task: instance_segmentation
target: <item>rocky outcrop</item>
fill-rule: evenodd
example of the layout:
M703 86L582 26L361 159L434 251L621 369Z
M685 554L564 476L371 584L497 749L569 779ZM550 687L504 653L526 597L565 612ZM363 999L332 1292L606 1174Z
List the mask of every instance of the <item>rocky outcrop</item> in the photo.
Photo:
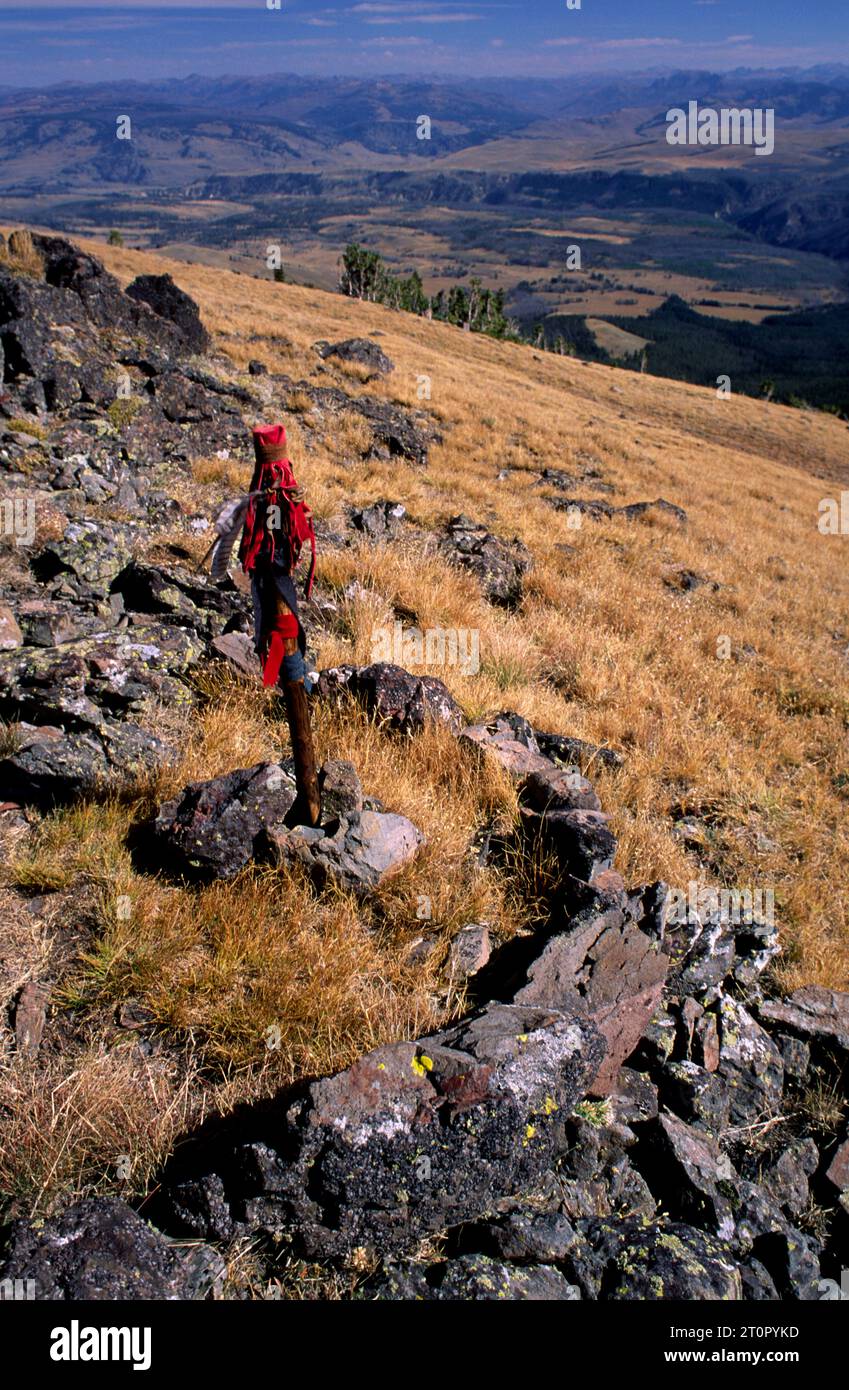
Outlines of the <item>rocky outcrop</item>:
M174 325L187 351L201 354L209 349L210 336L202 324L197 306L192 299L177 287L169 274L155 275L138 276L126 289L127 296L134 301L146 304L162 319Z
M604 1042L591 1023L554 1010L495 1004L451 1028L413 1042L384 1046L360 1059L348 1070L314 1083L287 1111L275 1143L253 1143L233 1154L224 1177L225 1230L295 1231L300 1248L313 1257L339 1256L361 1246L386 1252L407 1247L422 1235L482 1214L498 1198L532 1187L551 1166L563 1121L583 1094L604 1056ZM169 1198L183 1228L197 1234L210 1229L207 1177L177 1183Z
M223 1279L227 1268L221 1256L208 1247L180 1248L155 1231L126 1204L114 1198L86 1199L76 1204L57 1217L37 1224L21 1220L12 1224L2 1279L32 1281L36 1300L189 1300L205 1298Z
M606 519L618 516L628 521L632 521L659 514L677 522L681 526L686 525L688 519L686 511L678 505L661 498L650 501L641 501L618 507L597 498L587 499L574 496L558 496L546 499L551 507L556 510L588 516L594 520Z

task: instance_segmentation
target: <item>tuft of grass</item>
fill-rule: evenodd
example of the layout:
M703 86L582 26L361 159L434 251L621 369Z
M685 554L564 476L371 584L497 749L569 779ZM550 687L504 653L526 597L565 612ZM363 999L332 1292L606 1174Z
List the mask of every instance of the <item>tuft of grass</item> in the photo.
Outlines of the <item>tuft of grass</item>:
M19 418L14 418L8 422L8 426L11 430L28 435L39 441L44 441L47 437L47 430L38 423L30 420Z
M192 1066L147 1062L133 1043L108 1049L98 1045L75 1054L70 1071L67 1057L37 1066L21 1058L0 1061L0 1209L15 1209L36 1215L48 1215L58 1202L115 1190L130 1198L146 1192L155 1172L194 1116L196 1093Z
M30 230L24 228L11 231L4 245L0 244L0 265L4 265L16 273L27 275L39 279L44 277L45 267L41 254L36 250Z
M108 406L107 413L111 422L116 429L122 429L130 426L142 407L143 403L142 398L135 396L118 397Z

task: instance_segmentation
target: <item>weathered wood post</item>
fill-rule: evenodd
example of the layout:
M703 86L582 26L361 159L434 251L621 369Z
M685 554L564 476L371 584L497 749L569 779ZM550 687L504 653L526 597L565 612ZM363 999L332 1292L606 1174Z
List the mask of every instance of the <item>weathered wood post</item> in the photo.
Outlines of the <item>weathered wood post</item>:
M298 795L294 810L299 817L297 823L306 823L312 826L318 825L320 817L320 797L307 696L303 678L289 679L286 673L285 657L294 656L298 651L297 637L285 637L284 642L284 657L279 682L285 705L295 766L295 776ZM277 596L278 616L282 618L291 617L291 610L282 597Z

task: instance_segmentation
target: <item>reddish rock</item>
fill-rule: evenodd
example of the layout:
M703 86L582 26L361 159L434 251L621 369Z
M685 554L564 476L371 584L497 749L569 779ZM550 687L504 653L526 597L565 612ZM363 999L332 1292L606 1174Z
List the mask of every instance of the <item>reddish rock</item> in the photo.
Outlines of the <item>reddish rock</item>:
M693 1048L694 1060L707 1071L713 1073L718 1069L720 1060L720 1044L716 1018L713 1013L704 1013L697 1021L694 1032L694 1043Z
M524 799L531 808L539 812L582 810L601 812L601 803L590 782L574 769L563 769L552 766L546 769L535 769L529 774L523 789Z
M10 607L5 604L0 604L0 650L11 650L21 646L23 641L23 636L20 628Z
M814 985L799 989L782 1001L770 1001L761 1005L758 1012L761 1018L784 1025L803 1039L834 1043L845 1051L849 1051L849 994Z
M826 1178L841 1192L849 1191L849 1138L837 1150L826 1173Z
M607 1055L590 1089L592 1095L605 1096L614 1090L621 1065L636 1048L660 1002L669 961L650 938L633 924L625 921L620 910L613 908L600 913L591 913L583 924L551 938L527 971L527 983L517 991L514 1002L550 1006L591 1018L607 1042Z

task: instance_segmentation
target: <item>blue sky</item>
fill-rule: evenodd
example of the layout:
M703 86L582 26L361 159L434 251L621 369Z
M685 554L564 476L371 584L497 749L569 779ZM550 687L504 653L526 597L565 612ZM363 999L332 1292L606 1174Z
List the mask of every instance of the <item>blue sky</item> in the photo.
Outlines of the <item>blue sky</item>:
M297 72L366 74L416 72L447 77L501 74L567 76L571 73L690 67L724 70L736 67L808 66L821 62L849 62L849 0L689 0L581 0L581 10L568 10L565 0L358 0L328 5L311 0L282 0L281 10L269 10L266 0L188 0L180 9L157 0L120 6L101 0L85 8L58 0L40 0L36 8L23 9L0 1L0 86L22 86L57 81L171 77L200 74Z

